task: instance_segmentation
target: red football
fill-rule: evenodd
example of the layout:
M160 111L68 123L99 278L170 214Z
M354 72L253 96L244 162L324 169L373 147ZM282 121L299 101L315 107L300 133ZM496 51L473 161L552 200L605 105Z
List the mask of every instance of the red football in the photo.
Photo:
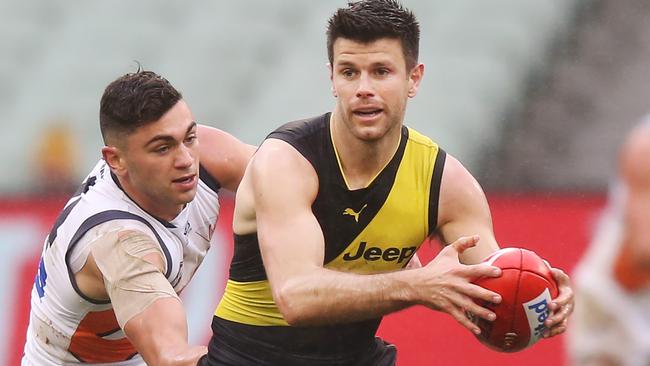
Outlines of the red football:
M502 295L502 302L498 304L485 302L480 304L496 313L496 320L492 322L473 316L471 317L481 330L481 334L477 336L480 341L492 349L502 352L517 352L536 343L542 336L545 330L544 321L550 314L549 304L558 294L557 285L551 273L549 265L532 251L518 248L504 248L494 253L483 261L502 269L502 276L497 278L479 278L473 283Z

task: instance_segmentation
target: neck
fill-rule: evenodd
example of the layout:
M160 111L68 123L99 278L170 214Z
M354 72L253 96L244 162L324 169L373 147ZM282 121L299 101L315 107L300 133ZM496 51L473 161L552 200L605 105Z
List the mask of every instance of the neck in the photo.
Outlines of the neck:
M374 140L365 140L358 138L348 131L342 120L338 120L334 112L331 117L330 126L332 137L332 142L337 153L341 169L349 189L358 189L367 187L391 160L399 147L401 136L401 125L395 127L390 130L381 138Z
M118 176L114 176L116 182L129 198L142 209L155 218L169 222L173 220L183 210L183 205L161 204L157 199L139 191L140 190L135 189L128 179L122 179Z

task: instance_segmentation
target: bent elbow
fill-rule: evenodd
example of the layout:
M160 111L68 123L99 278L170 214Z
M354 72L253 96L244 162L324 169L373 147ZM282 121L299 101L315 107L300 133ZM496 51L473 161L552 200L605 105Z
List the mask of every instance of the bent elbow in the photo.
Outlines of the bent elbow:
M294 290L286 286L274 292L274 296L276 304L280 313L286 322L291 326L305 326L312 325L313 320L312 320L308 311L308 308L304 302L300 300L301 296Z

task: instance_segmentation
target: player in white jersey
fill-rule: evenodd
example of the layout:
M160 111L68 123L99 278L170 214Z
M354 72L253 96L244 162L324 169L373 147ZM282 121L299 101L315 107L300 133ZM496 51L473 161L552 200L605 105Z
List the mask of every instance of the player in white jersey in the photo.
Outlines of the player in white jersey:
M647 161L650 151L650 117L630 133L621 150L619 165L619 180L612 187L608 203L591 244L576 270L576 305L574 321L568 332L568 346L573 366L650 366L650 245L648 241L650 237L650 166Z
M218 191L221 187L235 191L254 148L217 129L197 125L180 93L167 80L152 72L139 70L116 79L107 87L101 100L100 125L105 144L101 159L62 211L45 241L32 293L30 320L22 365L75 365L79 364L134 365L194 365L206 351L205 347L188 345L186 317L178 295L188 283L208 250L219 210Z

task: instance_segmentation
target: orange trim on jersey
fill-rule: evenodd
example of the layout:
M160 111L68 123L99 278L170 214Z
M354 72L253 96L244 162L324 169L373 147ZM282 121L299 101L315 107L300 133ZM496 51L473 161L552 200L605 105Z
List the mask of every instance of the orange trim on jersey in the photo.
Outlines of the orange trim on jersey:
M621 249L614 262L614 277L623 288L630 292L638 291L646 287L650 286L650 269L643 267L636 262L630 246L629 244L623 242Z
M126 337L119 339L108 339L102 338L120 330L119 326L112 308L104 311L88 313L82 320L72 337L68 351L82 362L91 363L103 363L124 361L132 358L137 352L133 346Z

